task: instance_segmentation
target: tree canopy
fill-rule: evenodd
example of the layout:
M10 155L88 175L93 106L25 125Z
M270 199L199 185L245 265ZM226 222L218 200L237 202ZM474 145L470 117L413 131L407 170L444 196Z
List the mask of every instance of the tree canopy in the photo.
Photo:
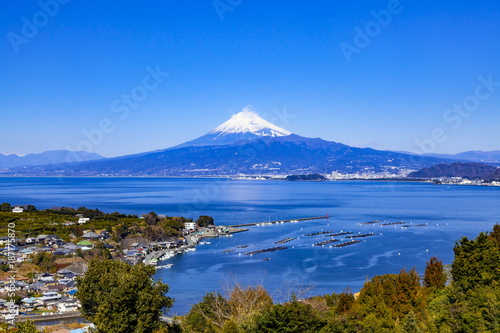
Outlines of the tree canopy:
M212 225L214 225L214 220L212 217L204 215L201 215L196 222L199 227L206 227Z
M131 266L125 263L112 260L98 261L94 260L89 263L89 268L86 274L78 280L78 291L76 295L82 306L81 311L82 315L94 324L98 333L149 333L159 328L161 324L160 317L163 311L168 309L173 305L173 300L165 295L169 286L158 281L153 282L151 278L155 271L154 267L141 264Z

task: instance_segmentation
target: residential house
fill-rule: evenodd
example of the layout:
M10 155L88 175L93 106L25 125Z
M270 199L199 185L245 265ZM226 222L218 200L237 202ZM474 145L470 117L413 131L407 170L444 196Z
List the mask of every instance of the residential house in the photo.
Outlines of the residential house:
M54 275L51 274L47 272L44 273L39 275L38 276L38 280L41 281L47 282L52 281L54 281Z
M94 232L90 231L92 232L88 232L82 235L82 238L87 239L87 240L92 239L92 240L95 239L99 238L100 236Z
M90 220L90 218L80 217L78 221L78 224L84 224Z
M197 227L197 226L195 222L185 222L185 230L190 231L195 231Z
M12 213L23 213L24 211L24 207L20 206L16 206L12 208Z
M57 308L59 312L78 311L79 306L79 302L76 299L68 297L62 297L59 301L57 305Z

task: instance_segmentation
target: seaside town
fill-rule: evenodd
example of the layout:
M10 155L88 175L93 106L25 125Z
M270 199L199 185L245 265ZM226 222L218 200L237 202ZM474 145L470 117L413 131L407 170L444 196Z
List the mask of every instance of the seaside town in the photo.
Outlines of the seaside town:
M83 276L88 268L88 262L92 259L113 259L132 265L142 263L153 266L157 269L171 268L172 264L161 266L158 262L182 253L196 250L195 246L205 238L228 236L235 232L246 231L247 229L214 226L212 217L202 216L196 221L180 217L168 217L151 213L136 216L117 214L106 214L97 210L62 208L39 211L32 205L18 206L3 203L0 207L0 218L9 229L0 240L0 314L3 322L10 323L28 320L43 322L47 321L54 322L63 319L67 322L74 321L72 325L83 326L69 332L84 332L85 324L77 324L83 320L80 310L80 304L75 295L78 289L77 278ZM57 234L48 234L46 230L53 230ZM48 219L50 224L43 226Z

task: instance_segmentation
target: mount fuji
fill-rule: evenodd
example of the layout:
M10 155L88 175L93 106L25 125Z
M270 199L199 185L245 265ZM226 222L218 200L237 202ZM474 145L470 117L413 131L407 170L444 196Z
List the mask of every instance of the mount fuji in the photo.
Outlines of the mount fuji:
M335 142L327 141L317 138L307 138L294 134L263 119L247 107L215 129L200 137L177 146L160 150L102 160L55 165L35 166L0 170L0 175L9 176L174 176L192 177L209 176L306 174L313 173L328 174L334 172L353 174L358 173L380 173L404 175L408 172L443 163L455 162L455 160L362 148L358 148Z
M240 112L233 115L230 119L206 134L202 136L174 147L171 149L194 146L208 146L232 144L241 141L249 141L264 137L280 137L292 135L292 133L273 124L263 119L248 107L246 107Z

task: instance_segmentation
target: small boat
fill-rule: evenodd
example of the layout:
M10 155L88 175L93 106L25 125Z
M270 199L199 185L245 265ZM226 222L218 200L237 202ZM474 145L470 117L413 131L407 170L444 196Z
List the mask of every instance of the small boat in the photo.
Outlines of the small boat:
M269 258L264 258L261 260L265 261L269 261L271 259Z

